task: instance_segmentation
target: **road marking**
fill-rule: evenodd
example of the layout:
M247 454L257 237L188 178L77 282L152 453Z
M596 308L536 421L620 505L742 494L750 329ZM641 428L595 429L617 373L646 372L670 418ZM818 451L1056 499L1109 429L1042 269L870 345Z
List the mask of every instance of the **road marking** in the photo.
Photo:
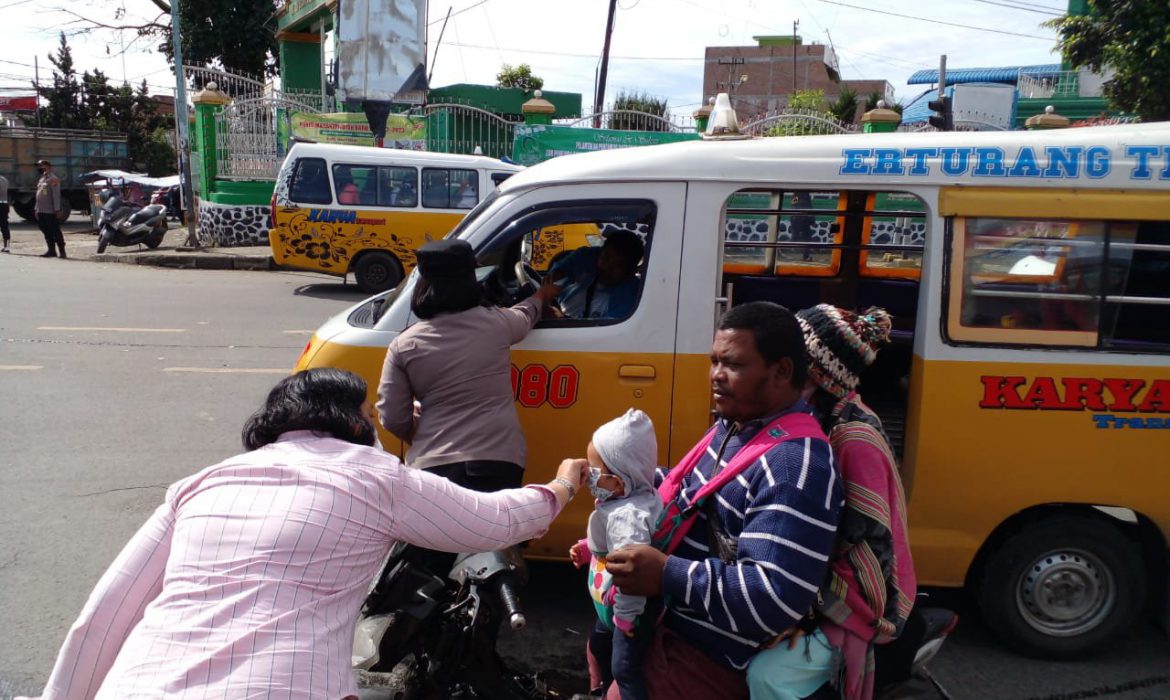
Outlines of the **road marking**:
M316 332L313 330L285 330L281 332L285 334L296 335L311 335Z
M40 365L0 365L0 371L34 371L42 369L44 368Z
M121 327L76 327L54 326L40 326L36 330L49 331L86 331L109 332L161 333L179 333L186 332L186 329L166 328L143 328Z
M162 369L163 372L182 373L233 373L256 374L282 374L287 375L292 372L287 368L212 368L190 367L168 367Z

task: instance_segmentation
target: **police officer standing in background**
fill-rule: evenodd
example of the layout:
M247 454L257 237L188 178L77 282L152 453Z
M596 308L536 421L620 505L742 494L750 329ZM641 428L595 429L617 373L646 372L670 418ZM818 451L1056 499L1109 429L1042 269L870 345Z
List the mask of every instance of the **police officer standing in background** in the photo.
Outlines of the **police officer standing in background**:
M10 237L8 191L9 183L5 177L0 174L0 235L2 235L2 248L0 248L0 253L9 253Z
M58 248L61 259L66 257L65 244L57 214L61 209L60 179L52 173L51 164L46 160L39 160L36 165L41 174L37 184L35 200L35 212L37 223L45 239L48 249L41 257L58 257Z

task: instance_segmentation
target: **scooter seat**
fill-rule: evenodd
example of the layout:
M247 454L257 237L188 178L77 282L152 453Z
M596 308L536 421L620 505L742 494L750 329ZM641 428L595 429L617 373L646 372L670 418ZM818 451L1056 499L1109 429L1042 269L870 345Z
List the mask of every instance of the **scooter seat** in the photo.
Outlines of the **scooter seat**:
M129 223L132 225L143 223L151 219L161 215L166 209L161 205L150 205L139 211L130 217Z

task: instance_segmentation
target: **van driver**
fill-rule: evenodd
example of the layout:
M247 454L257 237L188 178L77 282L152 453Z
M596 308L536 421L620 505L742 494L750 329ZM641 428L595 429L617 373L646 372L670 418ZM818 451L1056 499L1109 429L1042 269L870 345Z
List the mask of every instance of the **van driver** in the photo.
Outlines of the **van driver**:
M600 247L584 247L576 250L554 265L550 272L553 281L563 289L553 304L554 312L565 318L576 319L622 319L631 315L637 303L641 282L636 274L644 253L644 243L635 233L623 229L605 233L605 243Z

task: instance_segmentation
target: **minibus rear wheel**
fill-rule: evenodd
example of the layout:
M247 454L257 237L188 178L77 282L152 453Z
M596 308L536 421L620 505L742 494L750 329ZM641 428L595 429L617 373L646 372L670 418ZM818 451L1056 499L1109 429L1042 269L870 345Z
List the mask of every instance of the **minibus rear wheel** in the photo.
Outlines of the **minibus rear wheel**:
M352 267L357 285L364 292L372 294L392 289L398 285L403 276L403 270L398 260L388 252L375 250L362 253Z
M1034 523L1011 536L986 559L980 576L977 596L986 624L996 634L1023 654L1047 659L1075 659L1093 654L1131 628L1140 612L1146 598L1146 579L1139 546L1107 522L1090 517L1061 516Z

